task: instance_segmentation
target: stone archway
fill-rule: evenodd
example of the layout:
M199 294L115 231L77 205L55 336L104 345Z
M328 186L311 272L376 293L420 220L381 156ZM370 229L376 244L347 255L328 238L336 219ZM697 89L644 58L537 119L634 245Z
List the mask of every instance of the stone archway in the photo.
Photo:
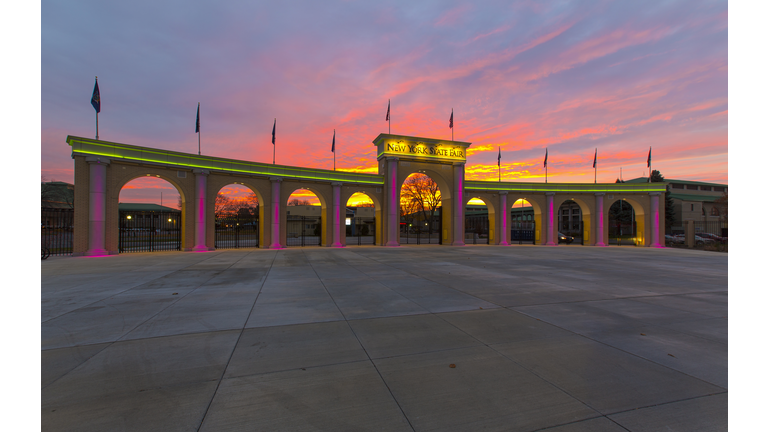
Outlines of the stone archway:
M122 167L112 166L114 179L111 183L110 191L106 194L105 229L105 249L110 254L117 253L119 249L120 235L120 217L119 205L120 193L127 184L136 179L146 177L151 177L165 181L176 189L181 200L181 220L179 225L180 233L181 250L188 250L193 243L192 232L193 218L189 216L193 213L190 208L192 204L189 198L190 191L187 185L168 175L168 170L151 167Z
M478 241L483 234L487 235L488 245L505 245L502 241L506 242L506 236L503 234L506 229L502 228L497 210L499 205L493 201L497 194L487 194L472 192L465 192L464 203L465 210L469 206L469 202L473 199L477 199L483 202L487 210L486 212L487 224L485 229L483 229L481 220L470 222L470 227L465 226L465 242L469 243L466 237L471 237L474 244ZM468 220L472 217L467 209L464 219ZM478 228L485 233L478 232Z
M330 200L325 185L301 184L294 182L283 182L284 192L281 207L281 223L280 242L281 246L288 246L290 242L295 245L295 241L289 242L289 238L295 238L299 235L308 235L306 230L311 230L309 235L313 237L318 236L318 246L332 246L330 233L338 228L340 222L329 215ZM301 214L295 214L298 208L305 206L296 206L292 211L292 206L288 206L291 195L300 190L306 190L314 194L320 204L319 206L306 206L307 211ZM297 227L289 227L289 219L297 217L303 218L299 226L302 232L296 231ZM314 207L321 208L316 213ZM305 227L308 222L311 228Z
M605 208L607 222L605 228L604 235L607 240L605 244L612 244L611 238L611 223L613 220L610 211L613 205L620 202L631 205L633 215L633 219L630 223L633 229L631 237L633 244L640 246L648 246L652 244L652 234L650 231L650 224L646 220L648 215L643 204L632 195L627 197L617 197L607 202ZM623 244L616 241L615 244Z

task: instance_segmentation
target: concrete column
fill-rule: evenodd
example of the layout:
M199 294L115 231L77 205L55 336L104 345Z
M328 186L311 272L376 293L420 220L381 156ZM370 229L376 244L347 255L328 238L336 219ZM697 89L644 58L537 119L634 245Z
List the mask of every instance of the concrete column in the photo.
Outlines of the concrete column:
M397 176L398 157L386 157L386 179L387 223L387 238L386 246L399 246L399 202L398 198L399 194Z
M454 205L453 212L453 222L452 226L453 232L453 246L464 246L464 204L463 195L464 173L465 163L454 163L453 168L453 186L452 197Z
M593 231L595 235L595 246L606 246L604 239L604 193L595 193L596 200L595 209L595 215L596 227L594 227Z
M545 192L547 202L546 206L547 234L547 239L545 245L554 246L558 245L557 234L555 226L555 219L554 198L555 192Z
M105 246L106 234L106 184L107 174L106 170L111 160L101 157L90 156L85 159L90 168L89 201L89 220L88 249L85 253L85 256L104 256L109 254Z
M660 218L659 209L659 202L660 192L650 192L651 210L651 222L651 238L650 247L663 247L664 245L659 243Z
M206 210L207 182L208 170L193 170L195 177L195 244L191 251L208 251L209 249L206 243Z
M508 191L499 192L499 209L496 216L500 222L499 227L500 232L497 235L499 239L498 245L509 245L508 238L510 234L508 227L508 219L509 215L507 211L507 199Z
M332 247L344 247L340 241L341 235L340 231L345 227L341 223L341 190L342 182L334 182L331 183L333 191L333 238Z
M282 249L280 242L281 204L281 184L282 178L276 177L270 177L272 187L271 194L271 205L272 205L270 218L271 220L271 243L269 247L271 249Z

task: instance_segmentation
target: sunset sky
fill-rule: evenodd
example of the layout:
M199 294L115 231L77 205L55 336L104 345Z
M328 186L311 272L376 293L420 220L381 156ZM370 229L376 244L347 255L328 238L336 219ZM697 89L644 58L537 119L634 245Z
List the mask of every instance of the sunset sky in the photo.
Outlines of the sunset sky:
M391 100L392 134L450 139L449 116L454 109L454 139L469 142L466 178L498 180L497 155L500 147L503 180L544 182L543 157L548 150L548 182L594 182L592 162L597 148L597 182L614 182L623 170L624 180L647 175L646 159L653 146L653 164L666 178L728 183L728 3L724 1L631 2L623 1L558 2L505 0L474 3L442 1L362 2L120 2L82 1L78 3L42 1L41 14L41 177L73 183L73 164L65 136L95 137L95 111L89 103L96 75L99 79L102 102L99 124L100 139L157 148L196 153L195 113L200 102L202 154L272 163L272 122L277 119L276 162L280 164L332 169L331 139L336 129L336 169L376 173L374 137L387 132L386 103ZM136 183L135 189L150 190L156 185ZM145 198L156 203L157 193Z

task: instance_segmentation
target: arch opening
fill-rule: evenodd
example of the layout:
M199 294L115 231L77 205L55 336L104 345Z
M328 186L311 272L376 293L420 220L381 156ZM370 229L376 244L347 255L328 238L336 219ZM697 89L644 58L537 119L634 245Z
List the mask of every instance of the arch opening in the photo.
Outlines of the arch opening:
M185 219L184 207L185 201L184 197L177 185L160 175L148 175L136 177L125 182L119 190L117 201L117 218L118 222L117 249L119 253L167 251L182 250L183 246Z
M443 219L442 204L442 194L438 185L428 174L417 172L409 175L403 182L400 189L400 244L442 244Z
M559 207L557 211L557 221L558 233L557 231L558 244L562 244L569 245L573 244L578 245L584 245L584 237L585 223L583 217L583 210L581 205L576 201L572 199L566 199Z
M260 224L260 203L257 193L245 185L236 183L223 186L217 193L214 202L215 235L214 240L215 249L248 248L259 247L263 232L263 228Z
M320 199L320 195L309 189L300 188L293 191L289 196L286 202L286 246L319 246L326 243L326 231L324 228L324 217L325 207L324 202Z
M636 246L642 243L638 236L639 231L638 228L638 218L632 203L624 199L619 199L612 204L608 212L608 245L624 246L629 245Z
M346 212L345 225L346 245L372 245L377 244L377 233L379 232L378 225L382 222L376 218L376 206L372 198L364 192L355 192L350 196L345 205Z
M465 244L491 244L492 238L491 232L494 225L493 217L490 213L491 209L482 198L476 197L470 197L465 208L464 218L465 222L464 227L464 240Z
M518 198L512 203L510 213L511 243L523 244L527 243L536 244L537 240L541 241L540 233L541 213L530 201L524 198Z

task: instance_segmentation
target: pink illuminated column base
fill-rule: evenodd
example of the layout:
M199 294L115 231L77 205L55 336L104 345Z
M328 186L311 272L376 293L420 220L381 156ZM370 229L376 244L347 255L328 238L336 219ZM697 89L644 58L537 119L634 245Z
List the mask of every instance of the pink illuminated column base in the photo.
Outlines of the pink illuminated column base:
M558 246L557 235L555 225L554 192L545 192L546 196L547 204L546 208L547 214L547 239L545 245L552 246Z
M269 247L271 249L281 249L283 248L280 242L280 233L281 211L280 213L281 205L281 198L280 190L282 178L272 177L270 179L272 187L271 194L272 195L271 202L272 206L271 211L271 243Z
M596 241L595 246L606 246L604 239L604 193L595 193L596 200L595 203L595 217L596 221L595 234Z
M499 228L500 232L497 235L499 239L498 245L509 245L507 238L509 234L508 225L508 221L509 213L507 210L507 191L503 191L499 193L499 209L496 217L499 218L500 224Z
M664 244L659 244L660 230L660 223L659 204L660 192L650 192L651 208L651 242L650 247L664 247Z
M90 168L89 195L89 218L88 249L84 255L87 256L104 256L109 254L105 247L106 243L106 186L107 166L111 163L109 159L101 157L90 156L85 159L89 164Z
M206 204L207 182L207 177L210 171L204 170L194 170L196 186L195 191L195 244L191 251L210 251L206 244Z
M463 163L454 163L453 166L454 196L452 197L453 201L453 239L452 246L465 246L464 237L464 202L463 197L465 164ZM442 237L443 233L440 234Z
M398 198L399 194L399 187L397 179L397 174L398 158L394 157L386 157L387 170L386 175L387 175L386 182L387 188L386 192L387 196L387 216L388 240L386 245L391 247L400 246L399 239L399 202Z
M331 183L333 190L333 238L332 247L344 247L340 241L340 236L341 230L344 225L341 224L341 187L342 183L338 182Z

